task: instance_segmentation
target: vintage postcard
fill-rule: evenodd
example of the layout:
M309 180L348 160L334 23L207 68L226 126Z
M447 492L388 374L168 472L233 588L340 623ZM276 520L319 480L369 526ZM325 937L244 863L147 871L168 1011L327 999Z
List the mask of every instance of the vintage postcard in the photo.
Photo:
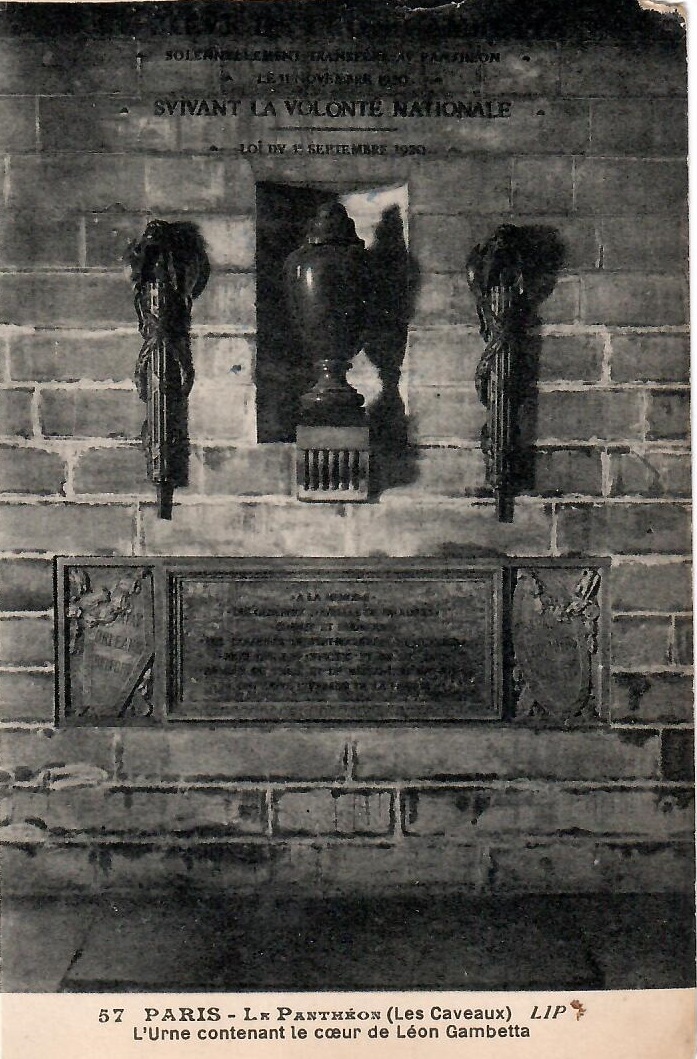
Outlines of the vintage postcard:
M693 647L687 235L687 27L679 8L630 0L453 0L246 0L143 3L5 3L0 12L0 122L3 204L0 226L0 733L4 1059L212 1055L231 1047L247 1055L446 1055L687 1059L695 1054Z

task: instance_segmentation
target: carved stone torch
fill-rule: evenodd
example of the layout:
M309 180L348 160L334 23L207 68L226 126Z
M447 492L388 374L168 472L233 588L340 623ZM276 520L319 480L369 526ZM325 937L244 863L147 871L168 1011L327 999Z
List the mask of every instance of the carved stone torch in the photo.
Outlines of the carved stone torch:
M363 240L358 238L354 223L341 203L333 202L322 206L311 225L303 245L288 256L284 268L286 289L296 329L317 371L317 382L300 398L300 422L297 427L297 494L299 499L309 501L366 501L368 496L369 434L364 408L364 398L346 381L346 373L361 346L366 297L369 289L368 266Z
M194 225L155 220L148 224L140 240L130 245L127 255L135 295L134 302L143 343L135 370L135 380L139 396L147 405L147 417L143 431L143 442L147 452L148 474L157 489L159 518L171 519L174 488L188 483L188 398L194 379L190 342L191 301L203 291L211 272L202 238Z
M487 345L476 368L475 381L478 396L487 409L487 418L481 434L487 480L495 493L498 521L509 522L513 520L515 465L518 436L518 415L521 396L520 373L522 354L521 346L529 307L524 270L524 237L521 230L512 225L503 225L497 228L489 240L474 247L467 263L467 278L476 300L481 333Z

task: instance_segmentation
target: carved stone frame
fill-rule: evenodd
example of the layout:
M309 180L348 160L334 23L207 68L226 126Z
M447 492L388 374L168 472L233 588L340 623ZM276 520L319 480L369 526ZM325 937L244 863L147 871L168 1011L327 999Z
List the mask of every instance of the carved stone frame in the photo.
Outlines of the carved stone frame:
M598 725L607 720L607 696L609 667L607 559L498 558L448 559L434 557L355 559L319 559L152 557L131 558L91 557L57 557L55 563L56 593L56 624L57 724L153 726L165 723L193 723L204 720L210 723L401 723L508 723L558 727ZM178 716L172 708L178 676L177 644L181 642L181 616L177 604L179 583L184 575L238 574L274 579L290 573L311 580L317 577L414 577L420 574L437 580L459 577L468 571L490 579L493 617L490 668L492 691L492 708L465 711L459 716L438 717L431 711L414 709L407 717L382 712L325 717L293 707L271 713L206 717ZM77 620L69 584L70 570L83 569L115 570L123 580L128 571L147 570L152 579L154 656L151 673L146 674L148 682L147 710L122 709L120 715L76 717L71 709L70 691L71 665L71 622ZM519 711L520 659L516 659L513 626L515 579L558 570L576 582L588 567L598 572L597 613L594 619L595 650L588 663L593 667L594 710L565 710L561 707L551 715L543 710ZM563 610L567 603L562 600L554 604Z

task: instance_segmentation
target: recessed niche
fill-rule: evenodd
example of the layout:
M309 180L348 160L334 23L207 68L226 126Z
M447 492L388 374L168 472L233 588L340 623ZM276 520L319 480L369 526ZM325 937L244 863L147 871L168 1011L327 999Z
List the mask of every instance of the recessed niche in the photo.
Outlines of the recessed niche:
M394 391L406 347L408 267L408 186L345 188L258 183L256 204L257 346L256 372L257 404L257 437L259 442L294 442L299 419L300 397L316 381L312 365L294 329L283 285L283 267L286 257L301 244L309 224L322 204L336 199L345 206L367 248L374 277L367 313L365 346L355 359L348 381L366 398L368 412L384 398L385 390Z

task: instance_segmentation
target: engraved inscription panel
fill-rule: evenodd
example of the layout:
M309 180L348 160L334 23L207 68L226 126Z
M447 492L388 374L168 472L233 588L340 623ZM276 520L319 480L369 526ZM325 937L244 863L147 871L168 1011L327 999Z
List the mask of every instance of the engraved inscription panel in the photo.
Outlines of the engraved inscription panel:
M170 708L172 718L229 716L240 719L456 719L499 715L498 674L499 639L496 606L499 571L460 571L456 573L416 576L403 572L380 576L290 575L281 576L185 575L174 577L177 641L174 693Z

